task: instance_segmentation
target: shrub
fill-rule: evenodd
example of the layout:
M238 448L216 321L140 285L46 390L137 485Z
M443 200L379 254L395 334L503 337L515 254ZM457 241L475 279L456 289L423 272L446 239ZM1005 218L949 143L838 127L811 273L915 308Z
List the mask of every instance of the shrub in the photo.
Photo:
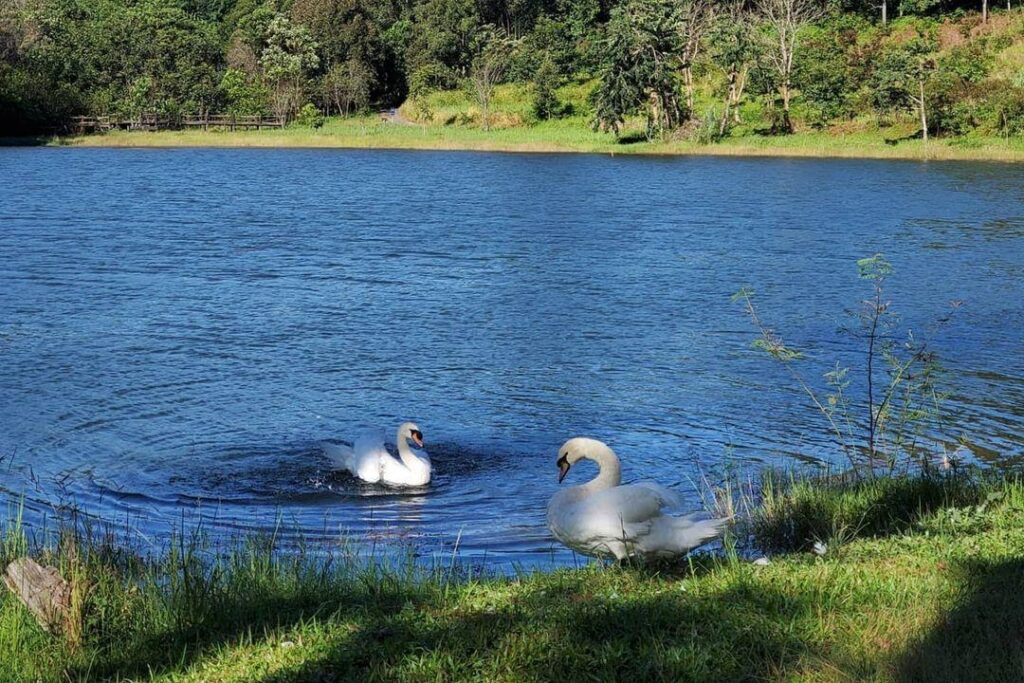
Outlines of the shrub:
M699 144L704 145L708 145L717 142L720 138L720 117L717 111L713 109L708 109L700 119L693 133L692 139Z
M306 103L299 111L294 122L299 126L311 128L320 128L324 122L324 117L316 106L311 103Z
M1024 135L1024 88L1018 87L1007 87L1002 90L993 103L994 127L999 134L1005 136L1017 136Z

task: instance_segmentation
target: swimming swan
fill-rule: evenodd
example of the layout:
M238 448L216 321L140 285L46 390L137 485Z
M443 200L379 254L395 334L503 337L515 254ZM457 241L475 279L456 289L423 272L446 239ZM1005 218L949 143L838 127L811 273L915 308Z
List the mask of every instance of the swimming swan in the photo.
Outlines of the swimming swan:
M700 512L676 518L662 513L662 508L678 506L683 502L677 492L652 482L620 485L621 471L619 459L607 445L595 439L573 438L564 443L558 453L559 483L563 480L573 464L586 457L599 465L599 475L588 483L561 490L552 497L547 508L548 525L555 537L565 545L582 554L602 557L650 559L676 558L720 535L728 519L699 519Z
M424 451L411 448L409 444L410 439L418 448L423 449L423 436L417 425L411 422L405 422L400 425L397 431L396 442L400 460L395 458L385 449L383 431L368 432L356 440L353 447L341 444L324 443L323 448L337 470L347 470L357 477L369 483L382 483L397 486L420 486L429 483L431 478L431 461Z

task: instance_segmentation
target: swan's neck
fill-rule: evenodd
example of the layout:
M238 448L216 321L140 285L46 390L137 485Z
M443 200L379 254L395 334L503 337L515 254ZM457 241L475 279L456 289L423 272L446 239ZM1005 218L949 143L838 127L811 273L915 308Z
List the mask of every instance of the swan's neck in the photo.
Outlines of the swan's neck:
M397 438L397 448L401 461L410 469L418 469L424 466L423 462L412 450L408 443L408 439L400 432Z
M589 482L579 487L583 491L587 494L593 493L618 486L621 481L621 468L619 459L611 449L602 445L585 456L599 464L599 474Z

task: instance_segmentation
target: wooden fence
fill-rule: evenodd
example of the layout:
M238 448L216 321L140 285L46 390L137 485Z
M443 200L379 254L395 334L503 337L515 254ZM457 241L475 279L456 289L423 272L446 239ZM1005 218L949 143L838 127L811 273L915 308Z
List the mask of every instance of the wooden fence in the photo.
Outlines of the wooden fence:
M139 130L143 131L176 130L192 128L200 128L207 130L214 128L233 130L242 130L270 128L284 128L285 122L284 118L273 116L239 116L223 114L215 115L191 116L179 119L150 114L144 114L134 118L121 118L109 116L77 116L72 118L72 131L78 134L102 132L113 130Z

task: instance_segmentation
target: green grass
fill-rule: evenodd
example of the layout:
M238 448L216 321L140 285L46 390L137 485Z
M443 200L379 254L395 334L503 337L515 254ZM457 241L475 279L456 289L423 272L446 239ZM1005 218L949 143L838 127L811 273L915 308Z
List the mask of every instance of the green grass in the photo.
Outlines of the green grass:
M741 156L833 157L902 159L1024 161L1024 139L981 137L932 140L926 144L912 137L918 128L911 119L884 129L867 120L828 130L805 130L785 137L759 134L760 106L755 100L744 107L744 124L737 126L732 135L716 144L700 144L688 139L646 141L640 119L630 120L620 136L592 130L588 96L594 81L569 82L557 92L570 113L556 120L536 121L531 113L531 88L520 84L502 85L495 92L491 130L482 130L479 111L466 92L459 90L429 93L424 111L409 101L399 110L407 124L381 122L377 116L333 117L319 130L294 126L281 130L248 131L202 130L149 132L124 132L51 139L50 145L133 147L286 147L445 150L516 152Z
M786 136L767 136L749 133L728 138L719 143L702 145L688 140L644 141L635 126L617 140L612 134L592 131L581 116L485 131L477 125L398 125L379 122L375 117L355 117L344 119L332 118L320 130L294 127L282 130L248 131L205 131L113 132L106 134L51 139L48 144L93 147L272 147L451 150L539 153L575 153L673 155L825 157L903 159L1024 161L1024 139L984 137L933 140L926 144L919 140L901 140L891 130L866 130L845 134L822 131L808 131Z
M210 562L202 560L196 543L179 543L158 558L140 558L108 542L64 539L42 558L83 578L82 637L77 647L43 633L8 594L0 595L0 681L150 680L155 681L443 681L650 680L693 681L1019 681L1024 668L1024 484L986 474L938 478L905 477L871 482L842 479L773 483L750 527L758 539L798 548L809 532L830 544L824 558L805 552L774 555L769 566L756 566L732 553L699 556L678 568L589 567L507 577L468 577L457 572L415 570L408 562L378 565L273 552L268 543L253 541ZM8 527L5 559L23 551L15 522Z

